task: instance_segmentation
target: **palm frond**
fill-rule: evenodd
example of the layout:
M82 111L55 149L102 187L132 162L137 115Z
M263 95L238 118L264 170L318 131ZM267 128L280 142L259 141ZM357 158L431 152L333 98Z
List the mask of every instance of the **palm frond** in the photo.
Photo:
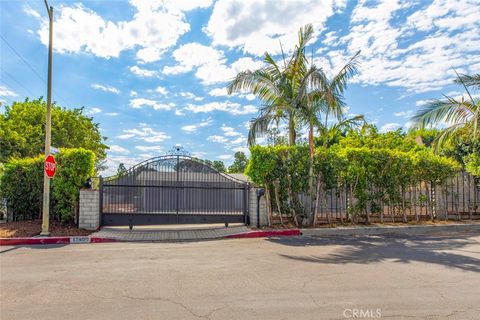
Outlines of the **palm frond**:
M469 104L464 101L457 101L456 99L446 96L447 100L434 100L418 111L411 119L415 125L421 128L443 122L450 123L466 123L474 115Z
M480 74L476 74L470 75L462 74L458 75L457 73L457 78L455 81L456 83L466 85L464 86L471 87L475 87L478 89L480 89Z
M266 114L260 115L260 116L254 119L250 122L250 127L248 135L248 146L252 146L256 144L256 139L265 135L266 134L271 123L276 121L276 115L268 113Z

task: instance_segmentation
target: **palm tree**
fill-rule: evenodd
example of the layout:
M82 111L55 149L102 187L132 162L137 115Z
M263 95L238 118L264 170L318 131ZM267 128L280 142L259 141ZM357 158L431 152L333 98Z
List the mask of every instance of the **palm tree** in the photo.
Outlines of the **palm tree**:
M345 119L344 111L345 109L345 103L343 99L343 94L347 86L348 81L357 71L358 58L360 50L350 59L332 79L329 80L323 69L315 69L309 79L301 82L310 87L310 90L303 88L299 90L303 95L303 100L300 105L301 109L300 117L307 124L309 129L308 138L310 150L310 155L313 160L314 153L314 130L316 127L320 134L327 132L329 127L329 116L334 117L338 124L337 128L342 128L363 119L363 117L359 118ZM324 119L322 123L322 116Z
M228 84L227 89L229 94L236 92L249 92L255 95L263 104L260 110L260 115L251 122L249 133L248 144L253 145L258 137L265 135L268 129L271 125L280 121L286 121L288 124L288 129L289 145L295 145L296 141L296 136L297 116L303 99L299 99L299 88L305 86L316 70L315 66L308 67L304 49L307 43L312 39L314 31L312 25L309 24L299 30L298 37L298 42L291 57L287 63L283 54L283 67L278 65L267 52L264 56L265 67L254 71L248 70L240 73Z
M436 147L441 147L443 143L455 137L460 131L465 132L475 139L480 139L480 99L474 98L469 89L471 87L480 89L480 75L461 75L457 74L457 78L455 82L460 84L464 87L467 97L456 98L445 95L443 100L433 100L415 114L411 119L417 127L422 128L429 126L437 125L443 123L449 124L449 127L441 131L435 141Z

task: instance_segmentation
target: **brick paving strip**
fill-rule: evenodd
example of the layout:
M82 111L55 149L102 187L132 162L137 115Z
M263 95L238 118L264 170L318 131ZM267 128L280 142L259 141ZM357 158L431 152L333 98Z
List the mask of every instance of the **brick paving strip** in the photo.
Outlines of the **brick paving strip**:
M239 234L247 233L251 231L247 226L235 226L233 227L203 229L148 229L130 230L110 228L104 228L97 232L91 235L100 238L105 238L114 239L118 241L175 241L198 240L206 240L223 238Z

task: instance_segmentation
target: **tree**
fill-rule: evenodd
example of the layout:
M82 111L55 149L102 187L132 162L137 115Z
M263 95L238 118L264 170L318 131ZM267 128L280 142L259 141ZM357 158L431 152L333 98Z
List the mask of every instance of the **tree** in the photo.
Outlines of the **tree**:
M225 165L222 161L218 160L214 160L212 165L217 171L225 173L227 171Z
M421 128L438 125L446 122L449 126L441 131L435 142L436 148L441 148L445 142L456 137L460 131L466 134L475 140L480 140L480 98L474 98L469 89L480 89L480 75L457 75L455 82L462 85L466 93L466 97L456 98L445 95L443 100L434 100L429 103L418 111L411 119L417 127Z
M244 173L245 170L248 162L248 160L244 152L239 151L235 153L234 157L234 161L230 167L228 168L228 172L231 173Z
M285 136L281 134L280 130L276 127L275 127L268 129L266 132L267 144L272 146L287 145L289 145Z
M4 113L0 115L0 162L5 162L11 158L16 158L35 157L44 152L44 148L45 130L44 126L46 114L46 102L41 98L34 100L27 99L23 102L15 102L10 106L6 106ZM83 108L68 109L53 103L52 108L52 146L59 148L82 148L93 151L96 157L96 165L101 164L106 157L106 151L108 147L105 143L106 138L101 135L98 123L94 123L93 119L83 114Z
M286 121L288 130L288 141L289 145L295 145L297 133L297 115L300 108L299 92L298 88L302 86L302 82L314 75L315 68L314 66L308 69L304 53L305 46L313 38L314 32L312 24L309 24L299 30L298 35L298 41L293 54L287 63L284 56L283 63L283 67L278 65L270 54L266 52L264 56L264 60L266 67L253 71L249 70L241 72L228 84L227 89L229 94L236 92L249 92L253 94L261 101L263 105L260 109L260 115L251 121L248 140L248 145L253 145L258 137L264 136L269 128L273 124L277 124L281 121Z
M204 162L211 167L220 172L224 173L227 171L225 165L222 161L218 160L213 161L209 160L205 160Z
M117 175L119 176L123 175L127 172L127 168L125 167L124 163L120 163L117 169Z

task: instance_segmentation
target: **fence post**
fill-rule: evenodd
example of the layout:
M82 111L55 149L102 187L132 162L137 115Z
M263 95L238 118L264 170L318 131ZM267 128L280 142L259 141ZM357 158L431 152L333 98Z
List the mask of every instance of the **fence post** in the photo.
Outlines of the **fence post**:
M100 174L99 179L99 207L100 219L100 223L101 225L103 210L103 178Z
M246 225L250 225L249 216L249 200L248 202L249 194L249 186L248 182L244 184L243 195L243 207L244 217L244 221Z
M431 193L432 211L432 220L435 220L436 218L436 205L437 207L436 198L436 184L433 182L431 182L431 188L430 188Z

